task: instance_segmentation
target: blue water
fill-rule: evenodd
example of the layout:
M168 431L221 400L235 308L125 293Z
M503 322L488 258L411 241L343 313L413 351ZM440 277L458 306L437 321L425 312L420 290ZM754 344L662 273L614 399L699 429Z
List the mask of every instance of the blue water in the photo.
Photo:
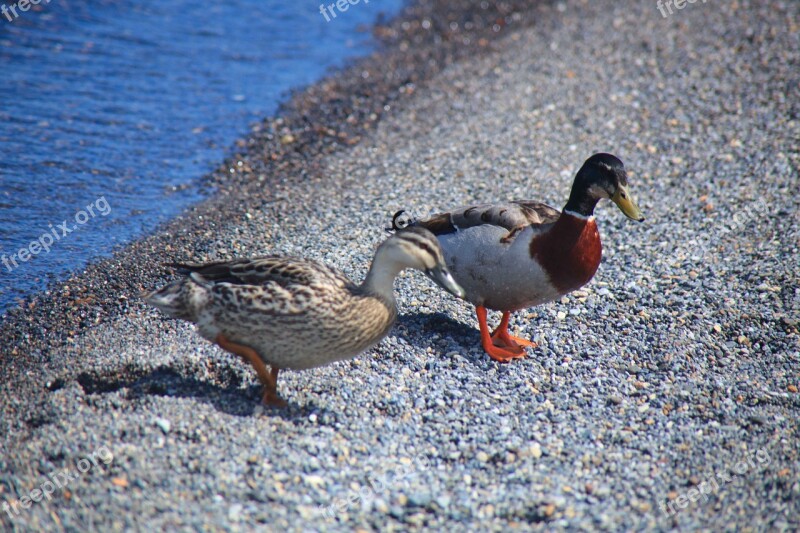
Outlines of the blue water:
M402 0L384 0L353 5L329 22L320 14L318 1L228 0L216 3L182 0L41 0L40 4L10 22L0 14L0 314L21 299L147 231L203 197L198 180L233 152L233 141L248 133L248 125L272 114L290 89L307 85L351 57L368 53L375 45L367 28L380 16L390 17L400 11Z

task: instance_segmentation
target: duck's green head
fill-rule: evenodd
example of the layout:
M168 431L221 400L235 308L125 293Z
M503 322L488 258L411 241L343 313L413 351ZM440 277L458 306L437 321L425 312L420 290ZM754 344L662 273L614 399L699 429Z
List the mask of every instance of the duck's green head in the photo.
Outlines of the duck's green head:
M605 153L597 153L586 160L576 176L565 210L584 216L591 216L598 201L604 198L611 199L627 217L640 222L645 219L628 189L628 178L622 161L613 155Z

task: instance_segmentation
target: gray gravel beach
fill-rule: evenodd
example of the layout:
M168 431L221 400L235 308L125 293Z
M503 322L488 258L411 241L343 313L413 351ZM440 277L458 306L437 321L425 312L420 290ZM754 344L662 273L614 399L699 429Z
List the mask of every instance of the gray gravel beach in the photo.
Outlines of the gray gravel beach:
M792 531L800 528L800 261L800 3L793 1L694 2L663 17L655 2L572 1L558 2L422 2L376 30L386 49L295 95L278 118L266 119L211 178L219 193L163 228L8 314L0 327L0 507L0 527L12 530L142 530L321 531L696 530ZM179 259L206 261L277 252L322 259L360 282L394 212L402 207L420 215L471 203L530 198L563 207L575 172L590 154L611 151L625 162L645 223L633 223L607 202L596 213L605 250L602 263L592 283L555 303L514 314L510 329L539 343L524 359L499 365L482 353L473 308L443 292L416 271L403 274L396 284L401 316L388 338L355 360L281 376L280 390L290 407L280 410L263 409L255 373L237 358L201 339L188 324L164 318L138 296L170 279L159 263Z

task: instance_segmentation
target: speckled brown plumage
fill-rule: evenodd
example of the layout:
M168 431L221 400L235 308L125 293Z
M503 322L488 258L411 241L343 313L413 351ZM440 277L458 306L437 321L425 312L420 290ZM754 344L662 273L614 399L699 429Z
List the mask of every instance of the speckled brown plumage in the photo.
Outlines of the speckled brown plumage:
M254 351L262 363L277 369L302 370L353 357L380 341L388 332L396 318L397 312L393 291L394 277L405 268L417 268L456 294L463 294L447 270L438 242L432 234L423 228L409 228L390 237L379 247L365 282L357 286L336 269L309 259L273 256L203 264L181 263L171 264L186 276L145 296L145 300L171 316L195 323L201 335L248 359L262 377L264 371L249 354L248 348ZM265 383L269 397L277 398L273 384Z

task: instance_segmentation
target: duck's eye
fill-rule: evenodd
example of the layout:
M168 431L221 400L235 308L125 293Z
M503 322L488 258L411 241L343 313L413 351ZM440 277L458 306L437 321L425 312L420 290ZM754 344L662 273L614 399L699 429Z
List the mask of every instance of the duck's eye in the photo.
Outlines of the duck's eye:
M623 199L627 199L627 195L623 192L621 194L621 198Z

